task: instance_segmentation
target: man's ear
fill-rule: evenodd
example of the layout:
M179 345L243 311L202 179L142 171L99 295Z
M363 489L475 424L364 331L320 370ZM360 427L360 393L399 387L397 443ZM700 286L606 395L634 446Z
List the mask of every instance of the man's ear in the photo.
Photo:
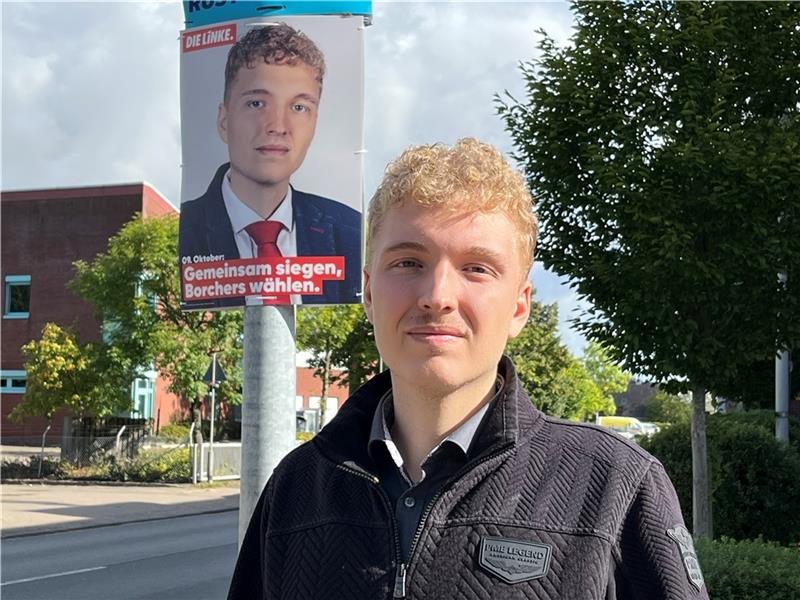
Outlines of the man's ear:
M369 322L374 324L373 317L373 310L371 293L370 276L368 269L364 266L363 271L364 286L363 291L363 299L365 311Z
M522 331L528 320L530 313L532 297L532 291L533 287L531 281L526 279L519 291L516 299L514 312L512 318L509 328L509 339L516 337Z
M219 135L221 139L226 145L228 144L227 133L227 111L224 103L220 103L218 108L217 123L217 130Z

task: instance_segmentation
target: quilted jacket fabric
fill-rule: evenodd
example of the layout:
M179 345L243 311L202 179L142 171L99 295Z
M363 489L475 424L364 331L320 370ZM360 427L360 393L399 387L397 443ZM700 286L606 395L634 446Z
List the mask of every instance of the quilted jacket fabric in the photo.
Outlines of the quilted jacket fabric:
M660 463L636 445L602 428L550 418L534 407L521 386L510 361L504 357L499 368L507 383L494 401L476 435L479 454L445 485L423 514L407 565L401 564L393 511L372 470L367 450L371 420L378 401L391 384L388 373L381 374L360 388L317 436L288 455L275 470L263 492L244 539L229 592L228 599L413 599L690 600L708 598L682 518L675 491ZM508 555L491 554L499 549Z

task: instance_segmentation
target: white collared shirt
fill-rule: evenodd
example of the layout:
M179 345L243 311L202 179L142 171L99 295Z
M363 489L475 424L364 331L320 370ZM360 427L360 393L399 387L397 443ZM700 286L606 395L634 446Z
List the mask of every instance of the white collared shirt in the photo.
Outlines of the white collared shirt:
M264 220L261 216L239 199L231 187L229 179L230 169L223 178L221 191L226 210L232 225L235 240L240 258L257 258L257 246L246 230L246 227L253 223ZM292 189L290 185L284 198L268 219L282 223L283 227L278 236L277 243L278 248L283 256L293 257L297 256L296 230L294 226L292 196ZM290 298L293 304L302 304L302 296L293 294ZM256 297L247 296L247 305L260 304Z

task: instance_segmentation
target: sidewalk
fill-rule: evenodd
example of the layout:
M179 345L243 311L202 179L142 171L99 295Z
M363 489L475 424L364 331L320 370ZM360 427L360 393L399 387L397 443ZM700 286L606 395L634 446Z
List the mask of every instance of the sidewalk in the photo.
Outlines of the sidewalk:
M16 483L5 481L2 485L0 504L2 508L2 539L41 533L88 528L132 522L216 512L239 510L239 487L234 484L229 487L200 487L189 484L123 484L119 485L42 483Z

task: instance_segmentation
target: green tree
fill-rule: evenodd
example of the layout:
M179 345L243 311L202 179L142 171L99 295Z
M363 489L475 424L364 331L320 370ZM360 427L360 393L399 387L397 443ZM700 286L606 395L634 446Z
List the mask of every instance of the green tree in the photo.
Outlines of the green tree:
M631 378L630 374L622 370L614 361L610 353L599 343L592 341L587 345L582 358L582 363L592 380L598 387L604 399L604 409L595 412L605 412L605 414L614 414L616 410L613 395L627 390Z
M704 394L734 377L740 365L772 358L778 348L800 346L800 277L790 272L787 287L778 286L776 272L800 264L800 117L800 27L800 5L792 3L634 2L582 2L571 5L577 21L571 45L561 48L545 35L540 44L541 58L521 66L527 89L527 100L498 99L498 107L526 171L542 224L540 255L546 267L569 277L578 294L593 307L578 321L578 328L591 339L606 345L626 369L693 392L694 534L712 536L705 435Z
M240 403L243 320L241 311L181 312L178 263L178 220L175 216L141 218L138 214L110 240L107 252L99 255L90 264L80 260L75 263L77 274L71 284L73 290L94 305L98 318L104 325L104 337L107 344L137 368L143 371L154 367L170 380L169 389L190 402L197 431L197 440L201 442L200 408L208 388L201 380L210 363L212 353L216 351L227 378L220 388L220 396L233 404Z
M507 343L506 352L514 362L518 374L534 405L541 410L553 416L566 416L571 402L574 408L575 401L566 395L570 375L564 372L573 365L574 360L560 340L557 329L558 323L558 313L556 304L546 305L533 300L529 320L519 335Z
M349 387L351 393L366 382L369 378L379 373L380 363L380 357L375 343L373 326L368 320L362 306L360 307L359 317L355 322L344 343L332 351L332 359L335 364L343 365L345 369L341 377L341 382Z
M692 409L690 402L683 400L679 395L671 394L664 390L659 390L645 403L645 410L646 418L650 421L665 423L687 423L691 421Z
M322 385L320 403L320 414L323 419L330 384L338 379L332 374L332 370L341 364L334 361L334 352L347 345L351 335L358 321L365 317L362 305L336 305L321 307L299 307L297 313L296 339L298 350L310 352L309 365L315 369L315 375L320 378Z
M565 401L565 409L561 416L578 421L588 421L593 419L597 413L614 414L616 407L612 397L605 395L588 370L584 363L570 356L569 364L559 372L554 386L556 391Z
M23 402L16 406L10 415L13 420L20 420L30 416L43 416L51 423L56 412L63 408L70 410L76 415L101 417L125 410L131 407L130 386L134 373L131 363L113 349L96 342L81 343L73 330L61 327L53 323L46 323L40 339L30 341L21 349L26 357L25 367L27 375L26 391Z

